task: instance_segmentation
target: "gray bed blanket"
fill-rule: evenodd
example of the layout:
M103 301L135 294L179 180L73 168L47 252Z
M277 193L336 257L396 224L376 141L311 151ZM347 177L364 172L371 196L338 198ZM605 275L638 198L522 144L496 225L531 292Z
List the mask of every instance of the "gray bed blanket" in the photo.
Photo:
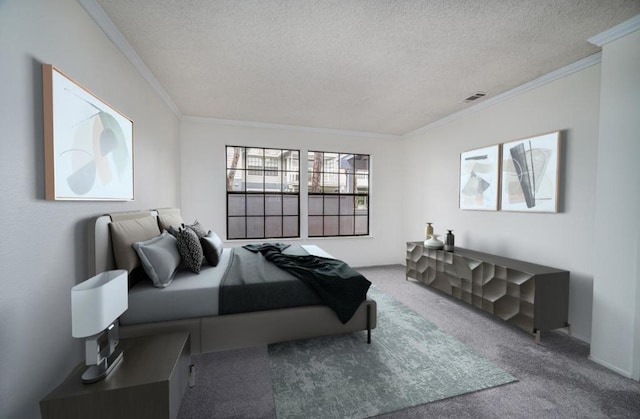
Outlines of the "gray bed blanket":
M236 247L232 249L231 259L224 277L221 282L219 294L219 314L230 314L293 307L311 305L322 305L322 301L314 291L294 276L268 261L262 254L252 252L241 247ZM293 255L309 255L301 246L288 246L284 252Z

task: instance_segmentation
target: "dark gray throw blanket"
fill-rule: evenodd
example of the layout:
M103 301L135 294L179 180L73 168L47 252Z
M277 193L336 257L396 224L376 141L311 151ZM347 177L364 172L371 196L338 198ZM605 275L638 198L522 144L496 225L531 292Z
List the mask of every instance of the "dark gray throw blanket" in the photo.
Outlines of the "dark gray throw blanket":
M366 295L371 283L363 276L350 267L346 263L339 260L320 257L312 255L303 255L287 253L282 253L289 245L264 243L266 244L247 245L242 247L250 251L262 254L264 258L283 270L296 277L317 295L323 303L335 311L338 317L343 324L349 321L361 303L366 299Z

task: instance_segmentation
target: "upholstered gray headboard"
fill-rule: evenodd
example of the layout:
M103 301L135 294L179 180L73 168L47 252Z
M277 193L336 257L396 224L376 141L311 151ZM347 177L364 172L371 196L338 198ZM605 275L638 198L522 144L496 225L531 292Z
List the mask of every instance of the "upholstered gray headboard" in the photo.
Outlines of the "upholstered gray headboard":
M89 275L92 276L108 270L115 269L115 264L112 247L109 225L112 220L111 215L116 216L121 219L132 218L149 215L157 216L157 211L153 210L143 210L130 212L113 213L110 215L103 215L93 219L90 223L89 230Z

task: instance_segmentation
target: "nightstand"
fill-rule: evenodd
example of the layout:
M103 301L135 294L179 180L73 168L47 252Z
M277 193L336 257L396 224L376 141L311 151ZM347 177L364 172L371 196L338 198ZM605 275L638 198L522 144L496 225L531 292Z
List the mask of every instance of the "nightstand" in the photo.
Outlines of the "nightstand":
M190 340L188 332L145 336L121 340L119 344L123 348L124 358L106 379L92 384L83 384L80 377L85 367L84 362L79 364L61 384L40 402L40 408L43 419L58 418L97 418L134 418L138 419L175 418L177 414L188 383L191 370Z

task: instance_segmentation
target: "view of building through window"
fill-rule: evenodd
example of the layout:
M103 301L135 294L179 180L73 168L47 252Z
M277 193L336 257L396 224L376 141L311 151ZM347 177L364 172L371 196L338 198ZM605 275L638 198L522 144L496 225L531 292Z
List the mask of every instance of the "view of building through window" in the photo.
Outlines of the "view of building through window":
M300 237L300 150L233 146L226 146L227 232L227 239L252 239ZM319 151L309 151L307 158L308 184L308 237L356 236L369 234L369 198L370 156L365 154L338 153Z
M370 170L369 166L370 156L363 154L354 154L334 153L318 151L308 151L308 170L309 174L308 189L308 233L310 237L344 236L369 235L369 182Z
M299 200L299 150L226 146L227 226L227 239L300 237Z

